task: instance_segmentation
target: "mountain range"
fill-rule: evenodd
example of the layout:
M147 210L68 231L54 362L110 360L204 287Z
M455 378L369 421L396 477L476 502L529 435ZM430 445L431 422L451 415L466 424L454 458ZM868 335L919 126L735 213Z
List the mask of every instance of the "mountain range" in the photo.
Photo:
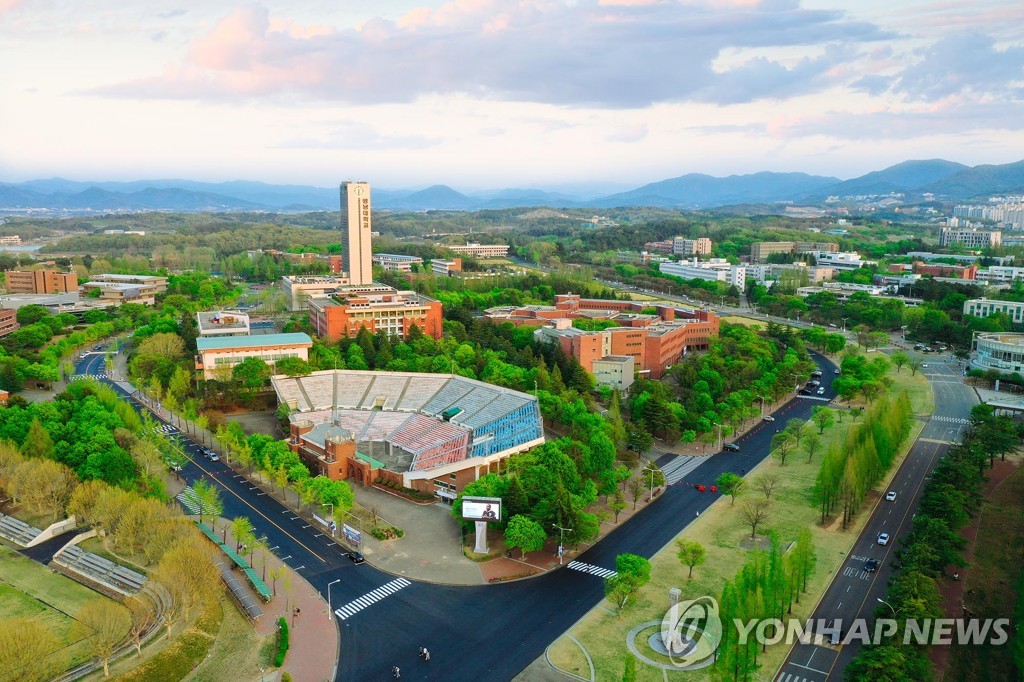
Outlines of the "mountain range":
M794 173L763 172L722 177L693 173L648 184L627 191L601 196L546 191L541 189L499 189L463 193L445 185L436 185L417 191L374 188L374 208L388 210L471 210L542 206L566 208L607 208L627 206L648 206L683 209L705 209L738 204L767 204L781 202L816 204L831 196L845 197L903 192L909 200L929 199L962 201L1005 193L1024 193L1024 161L1001 165L981 165L972 167L940 159L907 161L845 181L833 177ZM174 179L124 182L82 182L54 178L0 185L0 210L41 209L76 211L298 211L337 210L339 203L338 189L298 185L278 185L246 181L210 183Z

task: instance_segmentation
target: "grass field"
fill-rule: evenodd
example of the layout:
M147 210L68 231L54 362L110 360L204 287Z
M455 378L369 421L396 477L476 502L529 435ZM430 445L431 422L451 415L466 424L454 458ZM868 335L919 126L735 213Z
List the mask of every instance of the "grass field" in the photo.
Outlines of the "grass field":
M847 554L875 502L924 424L916 422L903 452L884 481L880 482L850 527L844 531L834 521L821 526L812 491L822 456L831 442L841 442L852 421L848 416L825 431L823 445L811 464L801 451L791 455L784 467L771 457L747 475L747 488L733 507L729 497L720 499L678 536L699 542L707 549L707 563L694 569L693 580L687 580L687 571L676 558L677 547L672 543L654 557L651 581L621 615L616 615L606 601L599 604L570 631L584 646L594 661L598 680L619 680L623 671L626 635L633 627L649 621L660 621L668 605L668 589L675 587L682 589L682 599L687 600L707 595L719 598L726 578L732 580L750 553L739 544L750 535L750 528L739 516L738 510L745 499L764 499L751 480L766 472L778 474L781 483L772 496L770 517L758 531L759 535L775 531L785 545L795 540L800 529L811 528L816 548L817 566L805 594L794 608L793 617L802 618L808 615ZM927 381L920 375L912 378L905 368L901 374L890 373L894 381L894 391L909 390L915 412L928 413L931 402ZM563 635L547 652L552 661L579 675L582 657L575 644ZM760 660L762 664L760 679L769 679L789 651L784 645L770 647ZM638 680L665 680L662 671L638 661ZM708 671L670 671L668 678L694 680L711 680ZM585 678L590 671L582 668Z
M23 617L38 620L56 635L62 646L50 654L58 660L62 669L66 669L84 661L87 657L83 643L74 641L73 629L74 623L73 614L88 601L108 598L19 554L5 547L0 546L0 619Z

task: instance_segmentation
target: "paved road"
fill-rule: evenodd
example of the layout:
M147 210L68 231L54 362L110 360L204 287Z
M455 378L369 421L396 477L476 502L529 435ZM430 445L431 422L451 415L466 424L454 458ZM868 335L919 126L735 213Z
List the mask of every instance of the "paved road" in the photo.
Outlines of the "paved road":
M888 490L897 493L895 501L879 500L862 532L812 616L816 624L815 631L821 635L816 642L794 647L775 681L780 682L822 682L842 679L844 669L860 650L860 642L835 647L829 643L830 636L821 631L838 618L842 633L847 633L853 620L859 618L871 619L877 608L886 609L875 600L885 597L894 553L900 541L910 530L923 488L933 468L965 428L971 407L978 401L974 391L962 383L960 369L955 361L940 360L934 355L923 355L928 367L921 370L929 380L934 394L935 411L896 474ZM876 572L866 572L863 567L868 559L879 560L880 566ZM878 545L877 538L881 532L891 535L887 546Z
M401 666L404 679L436 679L438 670L458 671L459 679L510 680L543 653L544 649L603 598L603 582L597 575L575 570L558 570L529 581L473 587L447 586L401 580L366 564L355 566L346 560L339 549L284 508L279 501L251 485L223 463L206 460L198 444L179 434L180 443L193 460L181 473L189 484L203 478L220 486L225 517L248 516L259 534L266 536L275 553L325 595L329 581L340 580L331 590L334 609L348 605L341 626L341 660L336 680L388 679L392 665ZM578 557L579 562L612 569L616 555L628 552L650 557L668 543L717 498L718 493L701 493L681 482L667 489L647 510L627 522L601 542ZM767 455L771 438L790 418L809 418L812 408L824 402L796 397L774 413L776 424L765 423L737 440L742 452L714 454L687 476L688 482L713 482L723 471L749 471ZM77 362L76 374L103 374L103 355L97 353ZM815 357L824 374L823 383L830 390L834 367L819 355ZM141 410L141 404L122 385L104 379ZM416 653L421 645L431 649L431 663L420 662Z

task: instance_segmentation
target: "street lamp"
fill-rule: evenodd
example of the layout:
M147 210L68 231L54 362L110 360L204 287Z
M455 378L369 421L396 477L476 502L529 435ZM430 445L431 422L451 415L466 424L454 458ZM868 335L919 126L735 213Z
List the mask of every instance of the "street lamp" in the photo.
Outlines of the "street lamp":
M884 604L890 608L895 618L896 615L897 617L898 611L891 604L884 600L876 597L876 601L880 603Z
M846 321L850 319L851 318L843 318L842 321L842 331L845 335L846 331L846 329L845 327Z
M764 415L764 406L766 398L763 396L757 396L760 400L761 404L760 406L761 410L761 417L765 416Z
M563 533L567 531L571 532L574 529L570 528L565 528L561 527L554 523L551 525L556 528L560 531L559 541L558 552L559 565L562 565L563 545L562 543Z
M796 379L795 384L794 391L795 393L799 391L799 375L791 372L790 376L794 377Z
M328 617L330 621L333 617L333 613L331 597L331 587L336 583L340 582L340 579L336 579L335 581L329 583L327 587L328 591L328 602L329 606Z
M718 450L720 451L722 448L722 437L721 424L717 422L713 422L716 427L718 435Z

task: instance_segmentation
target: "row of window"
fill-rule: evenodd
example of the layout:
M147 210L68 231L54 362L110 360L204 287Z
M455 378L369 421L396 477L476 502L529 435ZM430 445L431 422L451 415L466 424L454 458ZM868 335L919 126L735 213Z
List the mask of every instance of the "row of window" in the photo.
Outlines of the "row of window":
M214 357L214 366L233 366L239 364L249 357L258 357L268 363L272 363L285 358L299 357L298 353L277 353L257 356L244 356Z

